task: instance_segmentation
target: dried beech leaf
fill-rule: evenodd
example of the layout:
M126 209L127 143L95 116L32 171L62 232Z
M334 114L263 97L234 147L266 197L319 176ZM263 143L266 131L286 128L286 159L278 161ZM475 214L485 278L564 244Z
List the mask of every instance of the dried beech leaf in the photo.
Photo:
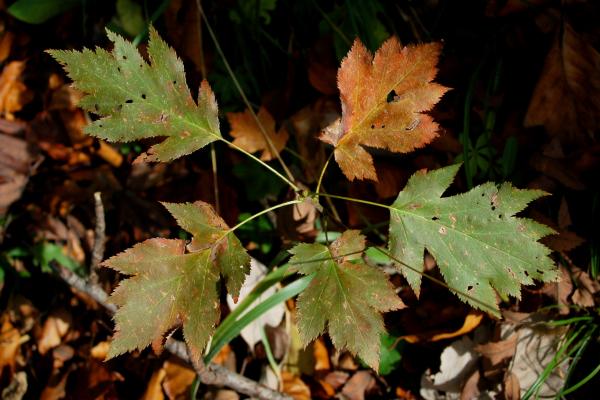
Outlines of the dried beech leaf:
M327 128L320 139L335 146L335 159L348 179L366 179L377 180L372 158L363 146L387 149L393 152L406 153L424 146L432 141L437 135L438 126L429 115L422 113L431 109L448 89L432 81L437 73L436 65L438 61L441 45L436 43L402 47L397 39L393 37L384 43L373 56L359 40L355 41L352 48L342 63L338 73L338 83L342 105L342 117Z

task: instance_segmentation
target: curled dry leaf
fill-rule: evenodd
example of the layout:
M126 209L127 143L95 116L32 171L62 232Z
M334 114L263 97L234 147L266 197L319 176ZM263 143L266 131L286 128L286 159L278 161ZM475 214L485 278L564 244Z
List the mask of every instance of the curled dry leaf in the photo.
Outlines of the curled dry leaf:
M525 126L544 126L550 135L560 137L567 142L584 143L588 141L600 127L600 54L566 22L562 35L558 37L546 59L542 74L535 88L524 122Z
M348 179L377 179L372 157L363 146L387 149L394 152L406 153L424 146L432 141L437 135L438 126L429 115L423 114L435 105L448 88L432 82L437 72L436 66L441 48L441 44L435 43L402 47L397 39L393 37L386 41L373 56L359 40L355 41L352 48L342 63L338 73L338 84L342 105L342 117L325 129L320 139L335 146L335 159Z
M227 118L231 126L231 135L234 139L233 144L251 153L261 151L261 160L268 161L277 157L272 152L272 147L265 138L266 134L278 154L284 148L289 137L288 132L282 127L277 133L275 130L275 121L269 112L262 106L258 112L257 116L264 131L261 128L249 110L239 113L227 113Z

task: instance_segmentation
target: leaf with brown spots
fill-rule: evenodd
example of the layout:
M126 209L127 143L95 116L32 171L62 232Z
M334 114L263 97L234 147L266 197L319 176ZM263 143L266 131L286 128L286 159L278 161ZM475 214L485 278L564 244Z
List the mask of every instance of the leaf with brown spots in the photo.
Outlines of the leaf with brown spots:
M107 35L114 45L112 53L99 48L94 51L87 49L81 51L49 50L50 54L64 66L77 89L85 94L79 105L86 110L103 117L85 127L85 133L110 141L128 142L144 138L167 137L163 142L154 145L139 159L143 161L169 161L191 153L214 141L221 139L216 102L214 95L207 82L202 82L197 103L193 100L186 82L183 64L172 49L161 38L152 27L147 49L151 64L147 63L132 43L109 31Z
M301 340L306 345L325 331L326 326L334 345L339 348L345 348L361 357L368 365L377 370L379 363L380 342L379 337L385 330L381 313L403 307L403 303L395 293L392 286L383 272L367 265L362 261L361 254L365 246L365 237L355 230L345 232L329 246L315 243L311 244L302 243L289 250L293 255L290 261L291 269L306 275L316 274L314 278L306 289L298 297L298 321Z
M341 169L349 180L360 179L378 180L371 156L364 147L382 148L393 152L406 153L422 147L431 142L437 135L438 125L434 122L432 117L424 113L435 105L448 88L432 82L437 72L436 65L438 61L441 45L436 43L402 47L397 39L392 37L384 43L373 56L358 39L342 63L338 73L338 83L342 105L342 117L325 129L320 139L333 145L335 158Z
M227 113L227 118L231 127L231 135L234 139L233 144L251 153L261 151L261 160L268 161L273 159L277 156L271 153L271 146L264 137L267 135L278 154L285 146L289 137L288 132L282 127L277 133L275 129L275 121L269 112L262 106L258 112L257 117L262 126L262 130L248 109L239 113Z
M184 337L194 357L199 358L219 319L219 272L227 279L227 287L233 296L237 296L249 267L250 259L239 241L229 230L227 226L208 204L202 202L178 204L164 203L181 227L194 235L186 253L186 241L180 240L156 238L147 240L105 261L103 265L132 276L121 283L111 296L111 301L120 306L115 315L116 332L108 354L108 358L136 349L141 349L152 343L155 349L160 349L165 334L182 324Z
M448 197L441 197L453 180L461 165L454 165L429 172L423 170L414 174L391 207L389 248L393 256L402 263L399 267L413 289L419 295L425 248L434 257L445 280L461 299L478 308L499 316L495 290L504 296L510 295L519 298L521 285L532 285L534 280L551 281L558 279L558 271L553 261L548 257L550 250L540 243L539 239L554 232L551 228L529 219L514 217L530 202L547 194L538 190L520 190L507 183L497 186L490 182L478 186L466 193Z

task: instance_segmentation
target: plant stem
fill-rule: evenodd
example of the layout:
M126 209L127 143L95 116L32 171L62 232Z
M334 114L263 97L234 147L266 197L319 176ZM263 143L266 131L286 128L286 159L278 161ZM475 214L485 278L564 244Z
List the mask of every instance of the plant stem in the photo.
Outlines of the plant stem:
M301 189L296 185L289 179L276 170L265 162L260 159L247 151L224 138L218 138L222 141L227 144L231 147L240 152L251 158L269 170L280 178L296 192Z
M477 303L490 312L494 315L498 315L498 311L496 307L490 305L472 296L467 293L453 287L441 280L429 275L421 270L405 263L386 251L377 246L374 246L375 249L388 257L398 263L414 272L418 273L425 278L451 291L461 295Z
M255 121L259 127L264 139L268 146L271 153L276 156L282 168L290 181L294 181L294 178L287 166L283 160L265 129L251 105L233 71L229 64L214 32L203 10L201 3L197 0L197 6L207 29L213 41L218 54L222 58L224 65L228 72L234 84L246 106L252 115Z
M369 205L377 207L384 208L388 209L392 211L397 211L394 207L387 205L369 201L365 200L348 197L345 196L335 195L330 194L321 192L314 193L314 195L318 196L322 196L327 198L331 198L343 200L352 202L357 203Z
M233 227L229 229L226 233L227 234L234 231L245 224L258 217L264 214L279 208L295 204L299 204L303 202L303 200L295 199L297 200L293 200L275 205L259 212L242 221Z
M316 189L317 194L318 193L321 187L322 181L326 170L334 153L335 152L331 152L325 163L322 168L318 181Z

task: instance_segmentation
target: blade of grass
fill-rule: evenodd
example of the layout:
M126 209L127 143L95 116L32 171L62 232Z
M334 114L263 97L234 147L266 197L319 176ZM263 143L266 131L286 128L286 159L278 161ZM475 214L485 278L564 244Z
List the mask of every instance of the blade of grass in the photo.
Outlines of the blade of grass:
M205 363L209 362L216 356L223 346L239 335L242 330L252 322L276 305L287 300L303 291L313 279L314 275L309 275L298 279L272 295L232 323L227 325L227 329L222 329L223 324L217 329L220 333L218 338L213 337L212 345L209 352L204 358Z

